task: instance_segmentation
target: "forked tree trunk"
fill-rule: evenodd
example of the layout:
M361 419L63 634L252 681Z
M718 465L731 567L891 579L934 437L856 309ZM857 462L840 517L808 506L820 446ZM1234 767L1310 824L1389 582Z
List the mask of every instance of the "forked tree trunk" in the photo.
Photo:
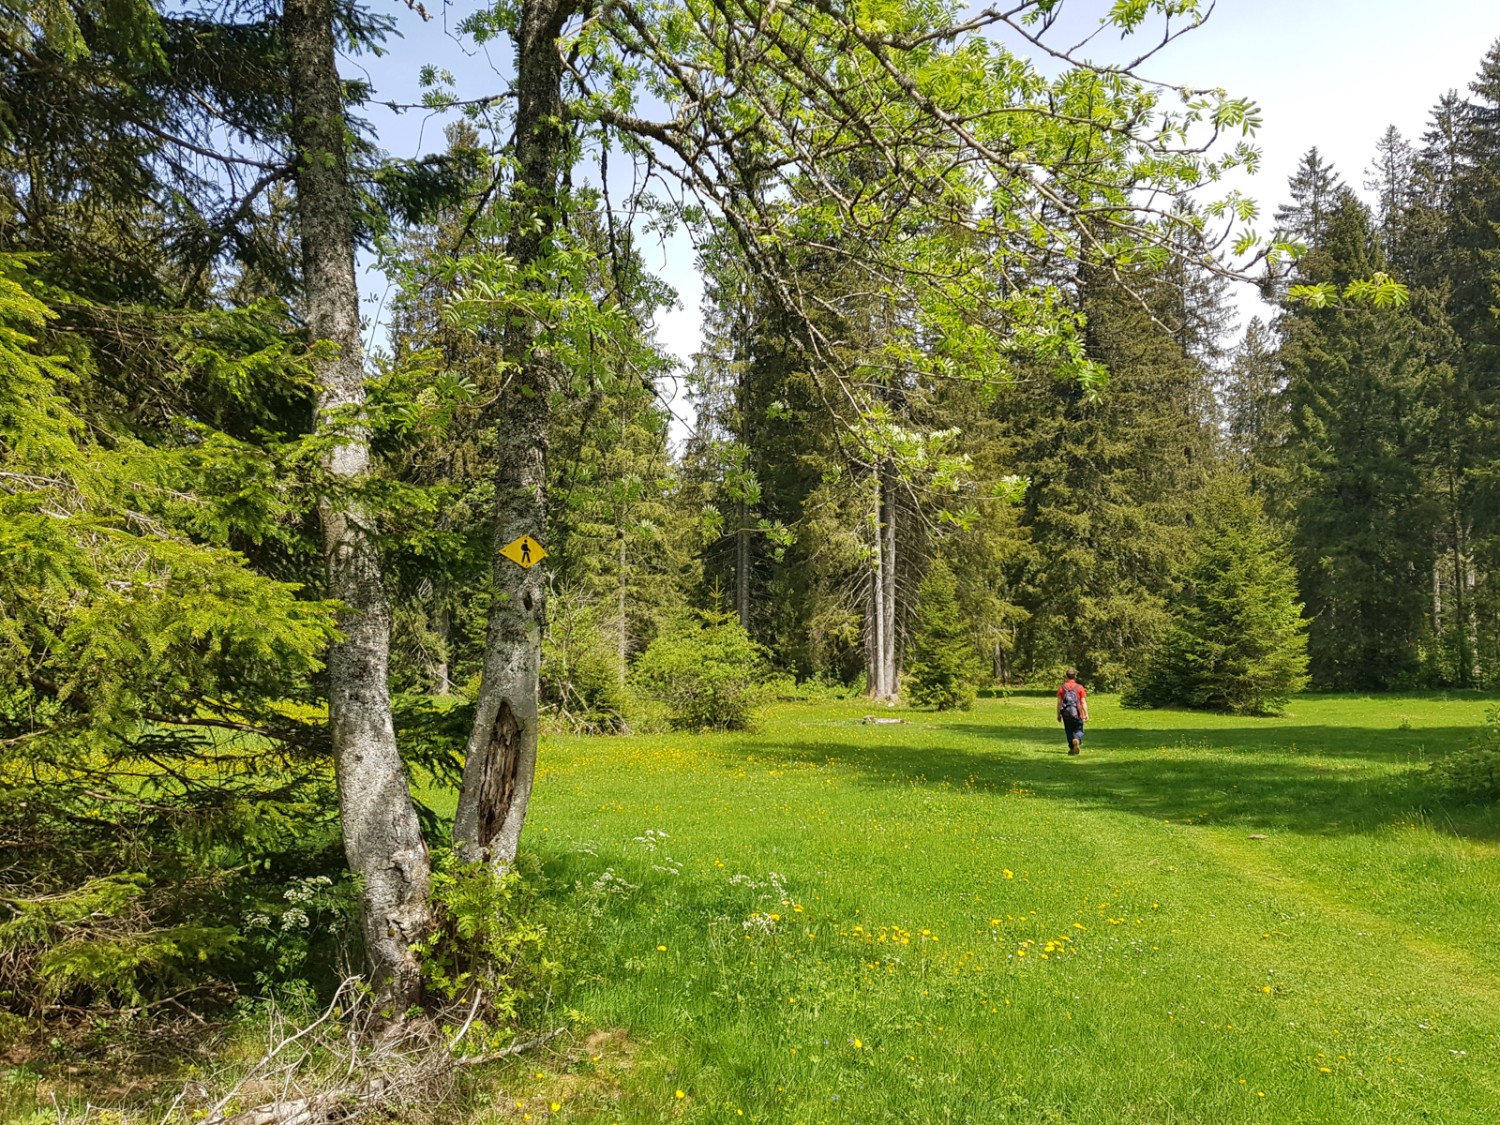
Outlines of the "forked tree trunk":
M420 969L411 947L428 929L429 861L395 738L387 682L390 618L372 520L362 504L348 493L370 470L368 431L345 415L363 407L364 392L353 230L354 201L348 178L344 105L336 64L330 0L286 0L283 25L290 69L291 139L297 155L296 187L304 276L303 310L311 339L329 350L316 358L318 426L328 426L331 412L338 412L344 435L323 460L333 485L319 503L329 595L347 606L339 622L344 637L328 653L330 725L336 762L343 836L348 864L362 882L362 930L377 992L383 1004L397 1013L421 999Z
M505 359L514 366L498 404L494 592L474 726L469 741L453 835L463 858L507 869L514 861L533 783L537 750L539 669L546 589L544 566L522 567L499 554L500 548L525 534L546 544L546 473L554 360L544 348L534 319L511 316L501 338ZM523 273L543 256L556 223L558 184L567 146L557 39L575 0L524 0L516 35L516 166L507 254Z

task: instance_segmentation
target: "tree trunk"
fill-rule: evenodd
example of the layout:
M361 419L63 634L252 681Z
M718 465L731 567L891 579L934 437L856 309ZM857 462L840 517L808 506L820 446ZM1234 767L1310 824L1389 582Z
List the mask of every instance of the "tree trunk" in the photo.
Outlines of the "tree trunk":
M502 332L503 355L514 367L499 400L493 583L496 595L490 618L474 726L469 742L453 832L462 857L507 870L515 859L533 782L537 750L539 668L546 588L543 566L524 568L498 554L500 548L524 534L546 542L546 473L554 360L545 346L534 318L513 315ZM555 44L575 0L525 0L516 33L516 168L507 254L523 274L544 256L557 220L558 184L568 143L561 90L562 62ZM525 283L539 293L544 287L534 277Z
M449 657L451 646L451 622L447 601L443 590L437 589L433 595L432 630L437 639L438 649L431 663L432 694L445 697L451 694L452 686Z
M618 625L618 673L619 681L622 686L626 683L628 672L629 639L627 548L623 514L617 517L618 559L618 570L617 611L619 620Z
M737 614L742 628L748 632L750 628L750 537L748 505L741 499L737 505L735 601Z
M1466 603L1466 578L1461 535L1457 519L1455 519L1452 556L1454 573L1453 578L1454 628L1456 663L1459 687L1468 686L1468 657Z
M1434 560L1432 570L1432 609L1433 635L1441 640L1444 632L1443 617L1442 578L1441 572L1443 563L1440 551Z
M367 430L353 418L364 405L364 392L353 230L354 202L348 179L345 114L335 56L330 0L287 0L283 21L290 70L291 140L297 154L296 187L304 277L303 311L311 340L329 348L313 360L319 386L316 404L320 428L336 413L344 435L325 457L323 467L336 484L319 500L329 595L346 605L339 626L345 637L328 651L329 717L336 764L344 845L349 866L361 878L363 935L377 993L383 1005L399 1013L421 999L420 969L411 947L427 931L429 862L394 733L387 680L390 618L372 520L359 499L349 499L354 486L370 472Z
M877 700L884 698L885 692L883 679L884 671L882 656L885 646L883 587L882 578L884 541L881 524L881 492L878 473L873 479L875 484L871 522L872 544L867 602L866 649L867 681L867 696Z
M897 659L897 582L896 483L890 465L884 465L881 474L881 497L882 501L884 546L882 553L882 615L884 622L884 648L882 652L884 690L887 698L895 699L899 690L899 675Z

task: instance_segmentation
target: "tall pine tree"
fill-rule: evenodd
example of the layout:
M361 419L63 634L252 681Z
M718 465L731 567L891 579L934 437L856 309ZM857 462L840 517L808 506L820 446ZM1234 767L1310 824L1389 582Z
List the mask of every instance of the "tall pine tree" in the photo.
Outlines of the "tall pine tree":
M1311 623L1310 651L1313 682L1323 687L1344 690L1408 686L1419 678L1432 552L1434 511L1417 464L1420 442L1418 415L1426 357L1418 327L1408 314L1357 307L1309 308L1293 304L1281 320L1286 343L1282 351L1289 432L1278 457L1282 475L1278 498L1295 528L1293 550ZM1342 286L1381 270L1385 263L1369 210L1345 188L1297 270L1304 281Z

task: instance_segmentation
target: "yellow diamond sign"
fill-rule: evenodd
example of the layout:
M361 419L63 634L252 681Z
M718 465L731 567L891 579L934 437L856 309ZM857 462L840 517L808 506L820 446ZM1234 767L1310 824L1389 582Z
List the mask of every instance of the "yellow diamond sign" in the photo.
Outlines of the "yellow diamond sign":
M546 557L547 553L540 543L529 535L523 535L500 549L500 554L523 568L529 568Z

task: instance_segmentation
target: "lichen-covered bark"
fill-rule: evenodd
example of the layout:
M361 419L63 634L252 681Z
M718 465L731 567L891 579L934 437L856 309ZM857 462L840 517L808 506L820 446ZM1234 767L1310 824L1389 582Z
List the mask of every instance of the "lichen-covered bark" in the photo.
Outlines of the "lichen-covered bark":
M514 366L499 400L493 585L496 595L491 612L474 727L470 738L455 823L455 840L464 858L506 868L515 860L532 786L537 750L539 667L546 601L545 566L522 567L499 555L499 548L526 533L546 544L546 468L555 362L531 317L514 317L504 330L502 344L506 360ZM557 216L558 188L568 146L561 87L563 68L556 42L575 0L525 0L516 34L516 176L512 190L512 225L506 252L522 271L545 256Z
M329 593L347 607L339 622L344 639L331 647L328 657L330 723L336 760L343 835L348 864L362 881L363 934L376 988L386 1006L398 1012L421 999L420 969L411 947L428 929L429 862L394 735L387 680L390 616L370 514L350 496L350 488L369 472L370 452L365 430L354 424L324 458L332 484L319 504ZM282 21L289 62L299 227L304 270L302 311L311 339L322 346L316 360L318 425L345 424L365 401L353 230L354 201L348 178L345 112L336 66L330 0L287 0Z

